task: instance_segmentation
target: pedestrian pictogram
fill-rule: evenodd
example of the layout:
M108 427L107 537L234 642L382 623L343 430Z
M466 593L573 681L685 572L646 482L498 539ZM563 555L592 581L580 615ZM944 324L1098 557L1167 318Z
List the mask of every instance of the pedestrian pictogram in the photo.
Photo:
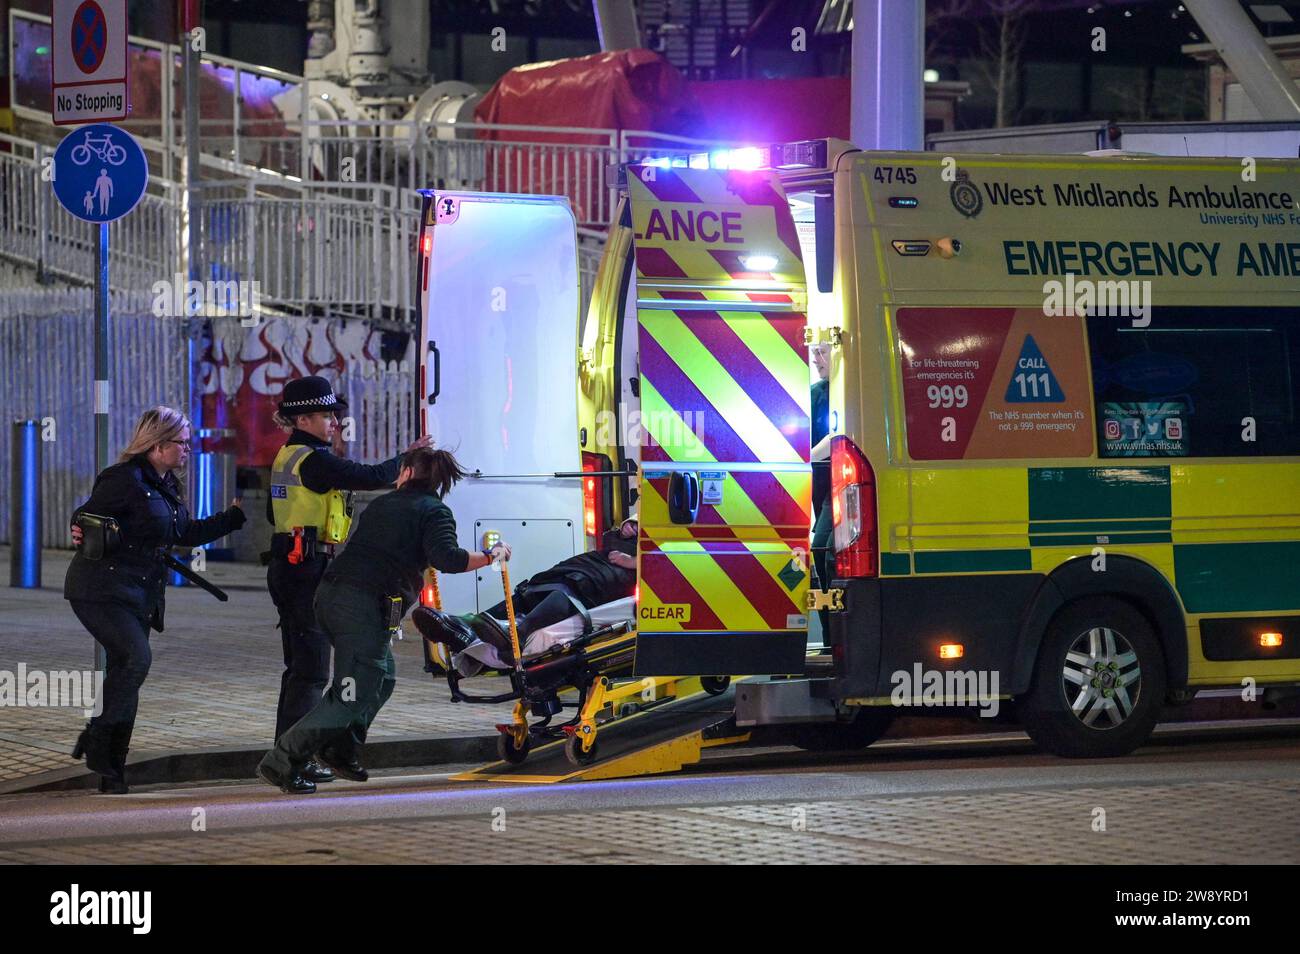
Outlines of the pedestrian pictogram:
M71 45L74 55L74 62L83 73L92 74L98 69L103 60L107 48L108 30L106 19L102 8L93 0L86 0L78 7L73 19L71 39Z

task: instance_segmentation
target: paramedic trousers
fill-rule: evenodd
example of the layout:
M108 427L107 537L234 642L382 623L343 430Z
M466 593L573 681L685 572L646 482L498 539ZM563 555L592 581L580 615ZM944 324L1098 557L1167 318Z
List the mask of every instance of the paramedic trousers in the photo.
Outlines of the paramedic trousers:
M820 589L830 589L833 566L831 549L832 543L833 524L830 501L825 499L818 508L812 538L813 562L816 572ZM828 645L829 635L829 611L824 609L818 611L822 632L823 645Z
M341 756L354 755L357 744L363 743L372 722L395 688L395 662L391 651L384 599L362 589L339 583L324 583L318 590L315 605L316 618L334 646L334 677L327 691L314 708L284 732L262 763L287 778L297 773L308 760L321 750L331 750Z
M268 589L279 615L284 665L277 708L275 735L276 739L317 705L329 681L331 648L329 638L318 624L313 608L314 599L329 558L320 553L297 565L290 564L284 556L273 556L268 566Z

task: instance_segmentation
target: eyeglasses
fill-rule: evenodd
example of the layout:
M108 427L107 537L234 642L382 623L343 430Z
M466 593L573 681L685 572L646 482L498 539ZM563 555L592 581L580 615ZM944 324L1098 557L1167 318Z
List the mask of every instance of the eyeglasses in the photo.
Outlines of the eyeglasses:
M180 447L187 449L192 449L193 445L193 441L182 441L170 440L169 443L175 444Z

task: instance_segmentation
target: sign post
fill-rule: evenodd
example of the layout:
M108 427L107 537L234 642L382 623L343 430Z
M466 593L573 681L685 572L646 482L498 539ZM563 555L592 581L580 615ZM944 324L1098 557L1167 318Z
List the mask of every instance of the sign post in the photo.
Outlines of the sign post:
M52 0L52 111L54 124L76 124L125 119L129 109L126 0Z
M109 465L108 418L110 404L109 277L109 223L129 213L143 196L148 180L148 165L142 149L129 133L111 125L95 124L69 132L55 150L52 183L56 198L70 214L96 225L97 237L94 256L94 393L96 474ZM97 645L95 662L100 669L104 667L103 649Z

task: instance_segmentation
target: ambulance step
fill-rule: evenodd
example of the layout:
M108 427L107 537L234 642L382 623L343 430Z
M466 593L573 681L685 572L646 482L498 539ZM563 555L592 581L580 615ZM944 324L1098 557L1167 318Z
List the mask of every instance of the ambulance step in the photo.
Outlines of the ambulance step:
M622 778L679 771L683 766L698 762L703 748L747 740L748 733L734 729L734 689L715 696L701 692L601 726L597 738L597 757L591 765L575 766L566 758L563 741L549 743L531 752L524 762L517 764L500 761L451 777L457 781L479 781L542 784L571 781Z

